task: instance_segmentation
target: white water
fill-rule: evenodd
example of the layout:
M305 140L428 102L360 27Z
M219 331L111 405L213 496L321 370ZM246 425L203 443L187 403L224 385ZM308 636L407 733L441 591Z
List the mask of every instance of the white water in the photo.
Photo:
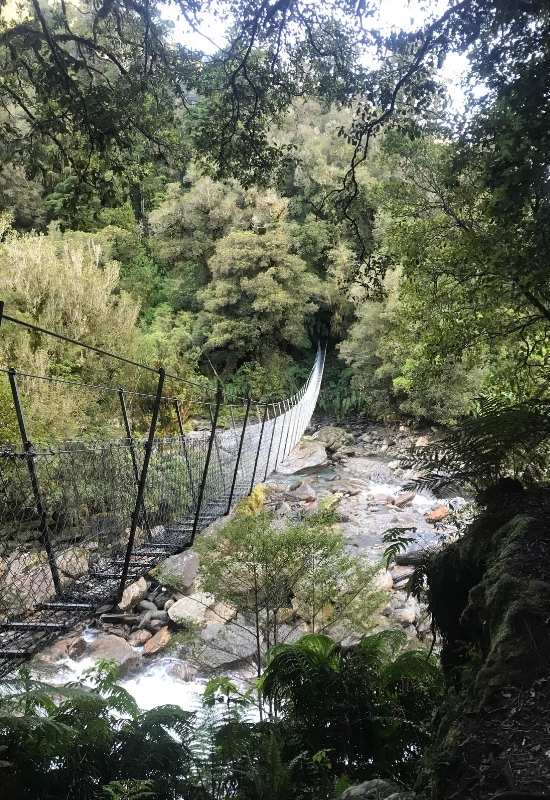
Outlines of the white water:
M160 656L150 660L144 660L136 673L121 678L118 682L134 699L140 709L146 711L162 705L175 705L186 711L201 712L203 695L209 679L200 675L189 681L180 680L170 669L174 665L182 662L178 658L167 656ZM77 661L68 657L57 665L55 674L46 678L47 682L56 685L62 685L73 682L91 683L87 673L94 669L96 663L90 658L83 658ZM228 674L239 690L244 692L248 687L244 675ZM97 637L97 631L88 627L81 634L84 641L91 642ZM246 715L248 719L256 719L257 713L253 706ZM135 648L136 652L141 652L142 648Z

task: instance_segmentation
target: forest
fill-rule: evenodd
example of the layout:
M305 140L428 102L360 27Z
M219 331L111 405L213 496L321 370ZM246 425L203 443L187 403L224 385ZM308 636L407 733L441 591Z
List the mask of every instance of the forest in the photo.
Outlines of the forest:
M446 498L460 492L473 499L473 518L448 545L417 564L408 591L429 609L433 646L411 648L398 630L365 631L359 644L349 649L311 625L300 640L282 645L265 622L267 649L251 696L226 677L209 682L204 707L223 706L222 719L207 716L202 738L188 713L174 706L141 711L107 662L92 673L91 684L51 688L25 670L0 688L0 778L10 798L188 798L192 800L377 800L477 800L550 796L550 729L540 726L526 697L537 697L542 718L550 701L546 677L550 646L549 510L550 430L550 4L544 0L461 0L391 3L363 0L3 0L0 4L0 296L5 314L178 376L177 397L204 428L199 399L222 385L226 398L253 398L264 403L294 394L306 380L320 343L327 358L316 414L338 426L359 418L384 427L436 434L433 443L407 454L407 465L422 470L416 486ZM136 394L132 422L140 435L148 429L155 375L9 323L0 310L0 452L20 447L7 370L17 367L32 442L39 446L120 436L116 396L73 391L76 384L126 386ZM328 508L280 531L263 507L238 511L221 541L206 539L198 545L205 591L238 608L243 598L228 585L224 554L247 564L278 559L287 595L303 552L322 554L329 569L355 574ZM499 711L518 697L507 748L492 754ZM367 618L376 608L374 577L362 575L372 594L360 612ZM384 540L398 555L406 527ZM246 716L262 696L259 722ZM173 434L175 419L161 416L160 425Z

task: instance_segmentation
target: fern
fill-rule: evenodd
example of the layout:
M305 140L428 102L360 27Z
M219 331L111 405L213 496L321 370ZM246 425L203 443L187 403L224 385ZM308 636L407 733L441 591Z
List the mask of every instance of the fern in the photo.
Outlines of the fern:
M444 488L469 486L479 491L495 484L507 476L527 483L540 481L548 478L550 462L550 401L540 400L531 400L511 406L496 400L486 400L480 403L480 412L442 435L437 441L426 447L414 449L402 462L405 467L423 471L421 476L412 481L406 488L426 488L438 492Z
M383 543L388 545L384 551L383 558L386 564L386 569L395 559L396 555L406 550L409 545L415 541L413 537L409 537L405 535L409 531L415 533L417 527L393 527L385 531L382 538Z
M154 790L153 782L149 780L133 780L115 781L111 782L103 787L103 794L110 800L154 800L157 796Z

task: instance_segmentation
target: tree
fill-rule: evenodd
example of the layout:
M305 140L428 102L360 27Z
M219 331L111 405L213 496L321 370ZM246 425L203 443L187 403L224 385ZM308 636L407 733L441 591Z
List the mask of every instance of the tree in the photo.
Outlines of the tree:
M342 535L334 530L334 514L322 511L293 524L277 525L271 514L264 511L255 514L246 511L246 507L214 535L198 540L201 586L219 600L232 605L254 627L258 676L261 672L265 654L271 646L289 637L306 622L313 631L339 628L343 637L352 630L365 630L369 627L371 614L381 603L384 595L375 588L374 577L380 569L346 553Z
M204 333L206 351L218 351L222 349L233 354L236 363L275 348L302 348L308 345L306 322L316 309L315 298L319 291L319 286L313 275L308 273L305 262L293 253L288 233L282 223L263 233L251 231L232 232L218 243L214 254L209 261L210 283L199 295L203 311L198 321Z
M217 182L206 176L190 177L186 180L186 189L178 184L169 184L166 198L149 216L153 252L166 266L167 294L175 310L199 310L197 293L208 281L208 262L214 253L217 242L233 230L261 230L265 227L271 227L284 213L285 203L272 191L245 190L235 181L225 183Z
M6 302L11 314L54 331L64 331L74 338L117 352L123 340L125 355L137 354L139 339L136 323L139 307L135 300L119 288L119 265L109 258L108 241L103 248L97 238L86 234L71 233L63 235L53 229L46 235L13 233L8 227L0 244L0 294ZM14 365L26 373L76 381L84 379L94 383L109 382L116 373L116 366L85 351L41 335L32 336L28 331L4 322L1 351L3 364ZM21 387L29 420L31 439L69 438L79 433L85 420L101 412L101 406L90 402L90 395L62 383L55 384L29 379ZM64 415L58 414L62 402Z

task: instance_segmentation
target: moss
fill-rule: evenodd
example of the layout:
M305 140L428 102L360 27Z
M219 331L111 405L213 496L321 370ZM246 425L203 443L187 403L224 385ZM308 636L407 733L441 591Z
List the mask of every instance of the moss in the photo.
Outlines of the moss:
M550 490L539 490L531 495L525 492L520 499L484 513L469 528L463 538L432 557L428 566L428 595L435 622L442 635L442 661L447 681L446 697L435 722L435 744L431 751L423 778L425 788L431 785L431 797L440 800L452 796L482 800L510 787L502 763L510 763L518 788L526 789L549 780L544 763L538 767L541 735L536 726L550 714L549 693L539 684L546 681L550 662L550 564L547 557L550 547ZM534 710L528 706L534 696L545 698L534 703Z

